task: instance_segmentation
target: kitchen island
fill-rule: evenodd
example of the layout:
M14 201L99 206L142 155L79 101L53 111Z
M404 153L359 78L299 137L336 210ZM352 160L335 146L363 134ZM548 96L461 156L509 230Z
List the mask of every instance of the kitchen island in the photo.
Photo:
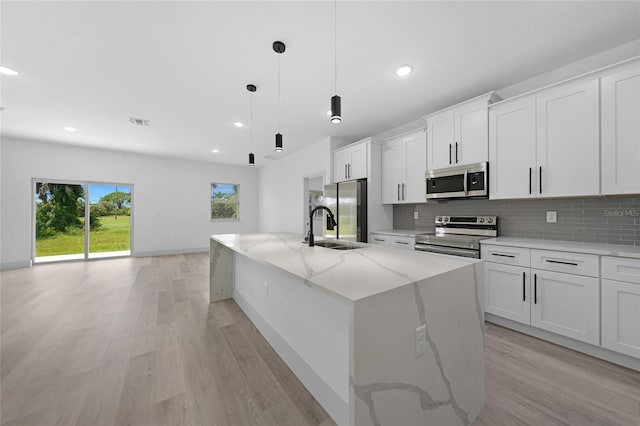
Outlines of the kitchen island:
M482 261L420 252L412 252L364 244L355 250L334 250L322 247L308 247L297 234L229 234L212 236L210 242L210 301L233 298L306 387L339 425L466 425L471 423L481 411L485 397Z

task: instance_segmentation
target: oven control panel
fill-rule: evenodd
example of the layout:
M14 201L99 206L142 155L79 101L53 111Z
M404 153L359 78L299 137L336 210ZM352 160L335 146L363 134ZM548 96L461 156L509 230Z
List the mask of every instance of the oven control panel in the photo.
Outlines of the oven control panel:
M435 225L450 225L454 224L461 225L493 225L497 224L497 216L437 216L435 219Z

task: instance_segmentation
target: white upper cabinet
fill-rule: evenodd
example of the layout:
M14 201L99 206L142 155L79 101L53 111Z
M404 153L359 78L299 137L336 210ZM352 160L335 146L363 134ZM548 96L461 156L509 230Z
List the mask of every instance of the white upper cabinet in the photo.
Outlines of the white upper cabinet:
M495 94L490 93L460 104L443 111L424 117L427 123L428 135L428 169L437 169L460 165L464 165L488 161L488 107L489 103L498 99Z
M489 176L490 199L517 198L535 196L537 192L534 188L534 175L536 171L536 139L536 122L535 99L531 97L512 102L503 103L491 108L489 114L489 163L490 167Z
M601 83L601 139L601 178L603 194L617 194L640 193L640 64L636 62L632 67L602 78Z
M400 203L400 196L402 177L402 152L403 150L401 137L385 142L382 146L382 203L387 204Z
M364 142L351 145L340 149L333 152L333 177L334 182L338 182L363 178L367 178L367 142Z
M406 135L389 140L383 144L382 153L382 203L387 204L412 203L424 202L426 193L425 176L427 157L425 132L420 130Z
M600 191L599 184L599 83L598 78L588 81L561 87L549 91L537 97L536 102L537 111L536 154L538 169L537 189L539 195L554 197L565 196L598 195Z
M500 103L490 108L489 119L490 199L497 199L596 195L600 194L599 167L599 80L595 78L587 81L583 80L577 83L561 85L547 90Z

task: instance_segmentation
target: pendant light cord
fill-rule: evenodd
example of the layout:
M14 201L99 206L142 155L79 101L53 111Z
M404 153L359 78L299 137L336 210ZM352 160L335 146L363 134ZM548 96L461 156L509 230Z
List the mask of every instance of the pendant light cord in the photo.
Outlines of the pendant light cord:
M250 150L252 153L253 149L253 142L252 144L253 138L253 92L251 92L250 97Z
M334 94L337 94L337 0L334 0Z
M280 53L278 53L277 57L278 77L278 133L280 133L281 127L281 99L280 78Z

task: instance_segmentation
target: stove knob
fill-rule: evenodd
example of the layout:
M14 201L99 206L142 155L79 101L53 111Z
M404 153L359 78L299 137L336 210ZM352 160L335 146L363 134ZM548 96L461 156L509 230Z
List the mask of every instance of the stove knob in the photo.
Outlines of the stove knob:
M442 221L442 217L437 217L436 220L437 222L441 222Z
M480 223L484 223L484 218L480 218L479 221Z
M493 219L492 218L488 218L487 221L487 223L492 223L493 221Z
M448 222L449 221L449 217L443 217L443 222Z

